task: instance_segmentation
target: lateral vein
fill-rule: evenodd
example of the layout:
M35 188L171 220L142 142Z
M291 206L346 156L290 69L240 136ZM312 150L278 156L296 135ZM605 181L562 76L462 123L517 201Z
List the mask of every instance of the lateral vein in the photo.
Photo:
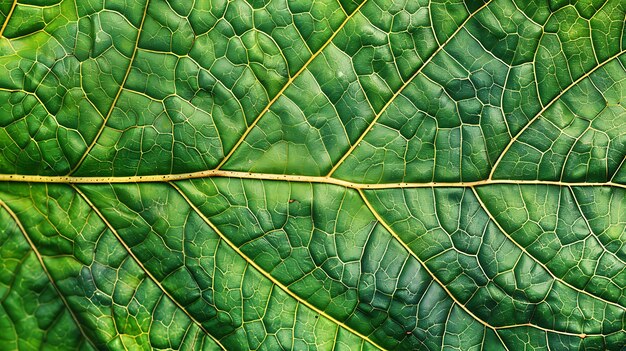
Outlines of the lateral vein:
M207 216L202 213L199 209L177 185L173 183L169 183L184 199L188 204L202 219L205 223L211 227L224 242L248 263L269 280L297 301L341 327L367 341L376 347L381 350L385 350L384 348L373 341L367 336L366 336L343 323L294 293L289 288L272 276L244 253L226 236L211 222Z
M457 305L483 326L492 330L497 334L497 330L510 329L520 327L532 327L547 332L565 335L576 336L583 338L587 336L591 336L591 334L584 334L555 330L529 323L500 326L493 326L476 315L466 306L457 299L443 282L441 282L425 263L391 227L374 208L369 201L363 191L359 189L358 192L365 204L376 219L392 236L395 239L399 242L408 253L410 255L416 259L434 281L441 286L441 287L453 301Z
M502 234L525 254L541 267L556 281L583 295L585 295L591 298L613 306L625 311L626 311L626 307L618 303L604 299L598 296L596 296L586 290L581 289L574 286L562 278L558 277L549 267L534 256L523 246L515 240L511 236L494 217L485 204L474 187L470 187L471 190L478 201L481 208Z
M17 5L18 0L13 0L11 7L6 17L4 22L0 28L0 37L2 37L4 32L11 17Z
M512 146L519 138L536 120L540 118L543 113L562 97L562 96L579 83L592 75L596 71L608 63L619 57L626 52L626 50L623 50L597 65L592 69L584 74L569 85L551 100L536 114L524 126L509 142L505 147L493 165L488 179L493 179L495 172L505 155Z
M75 323L80 332L85 339L94 349L98 349L90 338L88 337L76 315L69 305L65 297L61 292L48 270L45 264L42 256L27 233L23 225L13 210L4 202L0 199L0 208L3 208L10 216L18 227L34 254L53 288L59 297Z
M149 271L132 251L130 247L126 243L120 236L115 229L99 210L83 192L76 186L72 184L71 186L90 207L103 222L116 238L118 242L122 245L129 255L139 266L146 274L154 284L158 286L165 296L166 296L195 324L208 336L220 346L223 350L227 350L218 339L211 335L207 329L195 318L175 299L170 294L154 276Z
M339 160L328 173L329 178L349 156L375 125L378 120L386 110L404 90L422 71L432 60L438 53L442 51L447 44L464 28L468 21L483 9L490 4L490 0L480 7L474 12L470 14L448 38L444 43L440 45L416 71L412 76L408 78L404 84L393 94L389 100L374 117L372 121L361 135L343 155Z
M80 167L95 145L106 127L109 118L110 118L115 107L123 90L130 73L134 61L137 53L140 38L147 14L148 8L151 0L146 0L146 3L139 27L138 27L136 39L132 54L130 58L128 66L116 95L113 100L109 109L104 117L102 124L93 140L74 167L70 171L68 175L72 175Z
M244 141L247 136L257 124L264 115L268 112L271 107L283 94L286 90L299 75L306 70L311 62L328 46L351 18L358 13L367 0L364 0L351 14L347 16L337 29L323 45L315 52L293 76L289 78L285 85L281 89L269 102L250 125L247 128L243 134L218 165L215 169L217 170L221 169Z

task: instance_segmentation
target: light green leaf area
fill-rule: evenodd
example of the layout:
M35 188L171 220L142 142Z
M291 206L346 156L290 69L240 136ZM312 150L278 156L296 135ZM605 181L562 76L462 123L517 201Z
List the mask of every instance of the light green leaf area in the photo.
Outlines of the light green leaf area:
M385 0L1 0L0 5L0 350L624 350L626 343L626 5L623 0L533 1Z

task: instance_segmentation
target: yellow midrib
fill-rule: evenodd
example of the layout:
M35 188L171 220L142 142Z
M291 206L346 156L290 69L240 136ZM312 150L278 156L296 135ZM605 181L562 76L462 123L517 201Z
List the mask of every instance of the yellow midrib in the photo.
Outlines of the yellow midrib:
M626 184L622 184L611 181L601 182L575 182L542 180L484 179L486 180L451 182L401 182L379 183L365 183L355 182L324 176L289 175L220 170L208 170L196 172L177 174L134 176L118 176L100 177L20 175L16 174L0 174L0 182L60 183L65 184L100 184L123 183L168 182L204 178L229 178L312 183L335 185L355 189L364 189L419 188L448 187L473 187L487 185L507 184L514 185L544 185L577 187L584 186L598 186L626 188Z

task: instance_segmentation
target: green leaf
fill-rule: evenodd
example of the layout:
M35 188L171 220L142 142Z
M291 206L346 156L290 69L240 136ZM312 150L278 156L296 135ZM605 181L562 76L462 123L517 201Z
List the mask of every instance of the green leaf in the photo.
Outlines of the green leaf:
M162 0L1 0L0 6L0 350L153 350L623 350L626 340L626 8L622 0L551 1L369 0L236 0L184 1Z

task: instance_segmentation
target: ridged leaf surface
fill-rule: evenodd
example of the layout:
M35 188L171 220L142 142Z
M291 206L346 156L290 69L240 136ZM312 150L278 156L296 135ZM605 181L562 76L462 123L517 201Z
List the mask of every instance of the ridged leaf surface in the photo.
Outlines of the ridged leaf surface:
M355 0L1 0L0 9L0 350L11 350L623 350L626 344L626 6L623 0L563 1Z

